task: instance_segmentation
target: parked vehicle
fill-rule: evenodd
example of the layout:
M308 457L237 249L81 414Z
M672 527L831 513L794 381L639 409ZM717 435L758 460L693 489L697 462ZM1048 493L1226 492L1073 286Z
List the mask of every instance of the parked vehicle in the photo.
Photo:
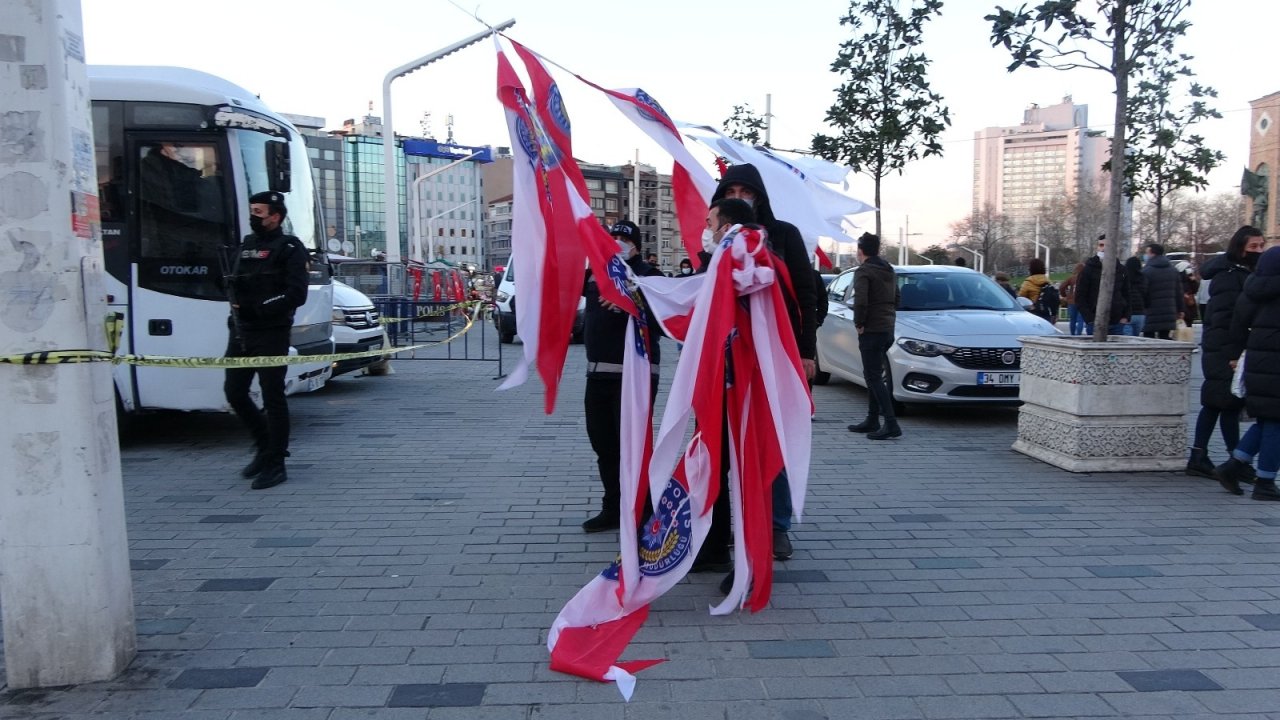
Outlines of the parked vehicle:
M513 342L517 332L517 327L515 310L516 292L514 266L510 258L502 272L496 288L495 300L496 310L493 315L494 323L499 336L500 342L508 344ZM583 338L585 299L580 299L572 331L571 342L581 343Z
M334 301L331 324L337 353L359 353L382 348L386 342L380 316L372 301L367 295L340 281L333 280ZM386 355L342 360L334 363L333 377L367 367L369 374L378 375L386 374L391 361Z
M1046 320L1028 312L991 279L971 269L949 266L895 266L900 294L894 343L888 354L891 392L898 403L1016 403L1019 393L1021 346L1019 336L1058 334L1058 330ZM834 375L866 387L853 319L853 269L838 276L828 288L829 313L818 334L819 385Z

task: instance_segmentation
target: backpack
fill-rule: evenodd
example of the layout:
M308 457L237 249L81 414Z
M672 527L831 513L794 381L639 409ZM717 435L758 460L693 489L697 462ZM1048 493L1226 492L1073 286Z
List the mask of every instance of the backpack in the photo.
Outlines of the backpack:
M1056 285L1050 282L1041 287L1039 296L1035 305L1035 313L1053 321L1056 320L1060 306L1061 300L1060 293Z

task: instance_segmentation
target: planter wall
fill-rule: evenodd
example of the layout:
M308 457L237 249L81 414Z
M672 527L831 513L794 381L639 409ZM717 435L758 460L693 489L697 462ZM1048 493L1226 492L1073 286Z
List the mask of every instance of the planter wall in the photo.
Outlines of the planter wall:
M1188 386L1194 343L1112 336L1103 344L1079 336L1022 337L1020 400L1024 403L1019 413L1018 438L1012 449L1072 472L1171 471L1183 469L1186 463Z

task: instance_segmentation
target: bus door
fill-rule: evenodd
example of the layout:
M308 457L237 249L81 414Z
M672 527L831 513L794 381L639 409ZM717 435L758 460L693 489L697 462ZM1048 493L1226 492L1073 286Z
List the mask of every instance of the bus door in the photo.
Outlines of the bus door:
M237 242L235 231L237 214L222 136L206 133L128 133L125 152L132 168L131 186L135 200L133 253L135 264L131 285L131 312L128 319L131 348L133 354L190 357L222 357L227 345L229 307L223 287L223 266L231 255L227 250ZM162 368L134 366L133 375L139 407L187 410L219 410L227 407L222 389L223 369Z

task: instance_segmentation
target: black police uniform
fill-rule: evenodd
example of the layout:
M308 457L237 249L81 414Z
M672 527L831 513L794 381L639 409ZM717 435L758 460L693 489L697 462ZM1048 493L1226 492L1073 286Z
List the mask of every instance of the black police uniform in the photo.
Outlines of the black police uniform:
M229 321L230 335L226 357L288 356L294 311L306 302L308 288L308 254L300 239L277 229L246 235L235 258L229 284L229 298L234 306ZM282 482L284 458L288 455L289 416L284 387L287 365L267 367L228 368L225 373L224 392L230 405L250 431L256 446L256 456L244 472L245 477L270 475ZM282 207L283 197L278 193L258 193L249 202ZM255 373L258 377L266 418L250 398L249 391Z
M619 523L620 483L622 368L626 346L626 332L631 315L603 307L596 279L589 272L584 286L584 343L587 361L587 376L584 398L585 419L589 441L597 457L597 466L603 488L602 509L600 514L583 523L583 529L590 533L617 528ZM656 397L660 359L660 328L650 312L649 327L651 340L649 357L652 373L651 398ZM662 272L651 266L637 254L626 261L637 276L661 276ZM630 238L638 234L638 228L627 220L611 228L613 235Z

